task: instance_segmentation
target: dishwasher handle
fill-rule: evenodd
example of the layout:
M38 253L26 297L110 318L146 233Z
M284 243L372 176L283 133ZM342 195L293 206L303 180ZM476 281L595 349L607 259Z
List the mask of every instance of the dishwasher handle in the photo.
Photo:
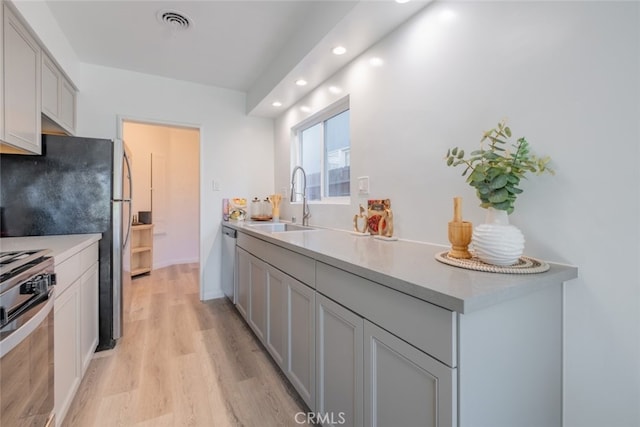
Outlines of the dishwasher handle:
M235 239L237 238L237 230L231 228L225 227L223 227L222 230L223 234L232 238Z

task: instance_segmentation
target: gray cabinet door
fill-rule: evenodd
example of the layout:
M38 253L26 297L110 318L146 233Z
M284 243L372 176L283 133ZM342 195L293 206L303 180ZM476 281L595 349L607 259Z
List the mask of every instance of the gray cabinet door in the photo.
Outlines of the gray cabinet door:
M288 361L285 372L291 382L311 410L315 410L315 347L315 291L302 283L286 275L286 286L288 305L287 325L288 349Z
M249 254L250 278L249 316L249 323L261 342L265 342L267 323L267 276L266 263L255 257Z
M267 300L267 305L268 317L267 322L266 347L278 365L284 370L287 364L287 282L288 278L285 274L270 266L267 266L268 281Z
M323 425L363 426L363 318L317 293L316 295L316 379L317 383L316 402L316 411L324 417Z
M236 248L236 274L238 278L237 287L237 297L236 306L241 315L248 321L248 315L250 291L250 272L249 253L240 248Z
M365 320L364 325L365 347L364 351L365 425L383 427L394 425L403 426L448 427L456 424L456 370L447 366L373 324Z

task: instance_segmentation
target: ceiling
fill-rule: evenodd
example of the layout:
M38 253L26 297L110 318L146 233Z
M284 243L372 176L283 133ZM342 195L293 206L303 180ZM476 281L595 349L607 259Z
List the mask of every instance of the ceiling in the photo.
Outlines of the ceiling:
M279 1L263 0L192 1L114 0L46 0L51 11L81 62L118 68L247 92L247 113L267 117L274 117L292 104L427 4L424 0L401 4L391 0L366 1L296 0ZM182 13L189 21L189 28L163 23L158 17L160 11ZM347 53L340 56L333 55L330 50L337 45L346 46ZM301 77L309 83L302 88L293 83ZM277 109L270 104L277 99L284 104Z

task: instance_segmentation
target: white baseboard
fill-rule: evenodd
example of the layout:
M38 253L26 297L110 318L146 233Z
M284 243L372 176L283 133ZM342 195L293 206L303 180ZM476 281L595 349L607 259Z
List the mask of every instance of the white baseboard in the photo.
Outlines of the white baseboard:
M191 259L183 259L167 260L159 262L153 264L153 269L158 269L174 265L182 264L199 263L199 258L193 258Z

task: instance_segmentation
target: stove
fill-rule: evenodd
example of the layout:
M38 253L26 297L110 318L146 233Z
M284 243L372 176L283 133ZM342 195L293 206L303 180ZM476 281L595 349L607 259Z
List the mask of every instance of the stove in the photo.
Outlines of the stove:
M53 259L45 256L52 251L48 249L38 249L34 250L10 251L0 252L0 294L12 287L23 279L27 278L33 271L37 271L44 267L48 267L53 264Z
M45 256L52 251L46 249L0 252L0 328L4 329L7 324L13 321L32 307L47 299L52 285L55 284L54 264L53 258Z
M55 421L54 406L54 308L53 287L55 283L54 260L48 254L52 251L45 249L22 251L0 252L0 425L26 425L53 426Z

